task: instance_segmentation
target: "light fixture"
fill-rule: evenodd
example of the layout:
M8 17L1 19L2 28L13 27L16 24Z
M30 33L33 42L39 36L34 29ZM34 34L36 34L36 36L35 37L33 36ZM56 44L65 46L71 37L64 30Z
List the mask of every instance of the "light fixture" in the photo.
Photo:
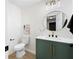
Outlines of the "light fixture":
M61 0L46 0L46 5L49 5L47 4L52 5L53 4L54 5Z

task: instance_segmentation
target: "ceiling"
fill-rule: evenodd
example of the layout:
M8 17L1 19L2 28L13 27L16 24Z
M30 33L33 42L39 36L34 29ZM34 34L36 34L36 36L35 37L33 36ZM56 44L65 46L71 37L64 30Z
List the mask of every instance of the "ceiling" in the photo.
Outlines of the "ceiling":
M44 0L10 0L8 1L20 7L25 7L33 5L33 4L38 3Z

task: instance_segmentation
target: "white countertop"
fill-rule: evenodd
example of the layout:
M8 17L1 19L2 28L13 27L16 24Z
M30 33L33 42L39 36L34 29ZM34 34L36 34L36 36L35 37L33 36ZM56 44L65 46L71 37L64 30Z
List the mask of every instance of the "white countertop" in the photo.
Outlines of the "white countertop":
M39 39L52 41L61 42L66 43L73 44L73 39L61 37L56 37L58 38L54 37L50 37L42 36L37 36L36 39Z

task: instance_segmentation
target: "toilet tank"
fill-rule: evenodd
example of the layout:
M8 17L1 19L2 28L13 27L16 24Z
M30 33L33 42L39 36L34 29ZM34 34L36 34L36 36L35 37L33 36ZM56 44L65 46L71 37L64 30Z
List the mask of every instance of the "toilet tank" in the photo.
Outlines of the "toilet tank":
M23 35L22 40L21 38L22 43L27 44L29 44L30 39L30 35Z

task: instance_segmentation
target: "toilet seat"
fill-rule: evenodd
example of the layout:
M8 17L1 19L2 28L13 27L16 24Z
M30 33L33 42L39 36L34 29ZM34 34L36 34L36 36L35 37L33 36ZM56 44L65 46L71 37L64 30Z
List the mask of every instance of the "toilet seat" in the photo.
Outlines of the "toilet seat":
M15 44L14 49L15 51L20 50L22 50L24 48L25 44L24 43L20 43L16 45Z

